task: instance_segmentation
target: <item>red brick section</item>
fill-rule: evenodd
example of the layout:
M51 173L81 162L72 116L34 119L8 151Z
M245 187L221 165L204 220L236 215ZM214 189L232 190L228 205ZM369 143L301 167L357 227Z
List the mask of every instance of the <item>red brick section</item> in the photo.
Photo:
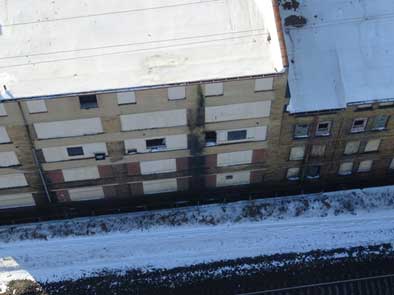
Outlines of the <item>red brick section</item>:
M266 161L267 155L267 151L264 149L259 149L257 150L253 150L252 161L252 163L259 163L264 162L265 159Z
M190 182L191 178L187 177L189 178L177 178L177 181L178 191L186 191L188 190L190 186Z
M48 179L52 184L63 183L64 183L64 179L63 175L62 170L51 170L53 171L48 171L47 170L46 175Z
M263 171L261 170L257 170L259 171L252 171L250 177L250 183L254 184L263 182Z
M134 196L140 196L144 194L143 187L143 186L142 182L138 182L140 183L131 183L130 186L131 192L133 197Z
M114 177L114 173L113 168L111 165L105 165L103 166L98 166L98 167L100 178L109 178Z
M112 199L112 198L116 198L117 196L117 191L116 186L104 186L103 189L105 198Z
M140 166L139 162L134 162L132 163L128 163L127 166L128 171L128 175L132 176L139 175L141 174L140 167Z
M67 190L60 190L62 191L57 191L55 192L57 201L60 202L67 202L71 201L69 194Z
M177 158L176 161L176 168L178 172L185 171L187 171L189 168L189 158Z
M217 155L215 154L213 155L209 155L205 156L205 167L212 168L218 167L217 166Z
M216 186L216 175L214 174L212 175L206 175L205 178L205 187L210 188L215 188Z

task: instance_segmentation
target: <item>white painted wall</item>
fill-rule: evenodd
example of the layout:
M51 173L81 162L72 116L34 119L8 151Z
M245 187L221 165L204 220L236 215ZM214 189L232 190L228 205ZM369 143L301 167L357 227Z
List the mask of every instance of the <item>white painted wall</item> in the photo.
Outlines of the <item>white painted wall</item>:
M219 82L220 83L209 83L204 85L204 95L207 96L216 96L223 95L224 91L223 83Z
M239 129L223 130L218 130L217 133L217 144L225 144L230 142L232 143L236 142L257 141L262 141L266 140L267 132L267 126L262 126L258 127L255 127ZM240 130L246 130L247 132L247 138L243 140L236 140L228 141L227 138L227 133L231 131L237 131Z
M11 141L8 135L6 128L4 126L0 126L0 143L9 143Z
M13 166L21 164L20 163L15 152L11 151L7 152L0 152L0 167L8 167Z
M36 113L47 112L47 109L45 100L30 100L32 101L27 101L26 104L28 108L29 113Z
M69 195L71 200L74 201L82 201L100 199L104 198L104 192L102 187L100 186L96 186L94 187L88 187L72 189L69 190Z
M246 150L248 151L243 151L224 153L219 153L217 156L217 166L220 167L235 165L248 164L252 163L252 159L253 151L251 150Z
M271 77L269 77L267 78L256 79L255 82L255 91L263 91L272 90L273 88L273 78Z
M1 175L0 178L0 188L4 188L23 187L28 185L28 184L24 174L20 173L21 174L15 174Z
M93 158L95 153L105 153L107 156L108 154L107 148L105 143L93 143L89 144L85 144L68 146L59 147L43 148L42 150L46 161L48 162L65 161L74 159ZM82 146L84 151L84 155L78 156L74 156L72 157L68 156L67 149L69 147L76 147L78 146Z
M100 178L99 171L97 166L90 166L88 167L73 168L67 169L63 169L62 171L65 182L70 181L76 181L94 179L98 179Z
M16 208L19 207L35 206L35 202L31 193L23 193L21 194L15 194L0 196L0 209Z
M271 101L261 101L259 102L255 102L239 104L234 104L218 106L206 107L205 114L205 121L209 123L210 122L228 121L235 120L255 118L268 117L270 114L271 105Z
M38 139L58 138L67 137L87 135L94 134L102 133L103 131L101 120L100 118L89 118L87 119L82 119L62 121L49 122L39 123L34 124Z
M157 128L161 128L177 126L185 126L187 123L186 113L186 109L181 109L177 110L173 110L156 112L123 115L120 116L121 121L122 131L137 130Z
M117 93L117 100L119 105L124 104L129 104L136 103L136 101L135 92L123 92L121 93Z
M164 151L174 150L187 149L187 135L185 134L182 134L178 135L169 135L165 136L166 145L167 149ZM150 139L154 139L152 138L140 138L138 139L133 139L125 140L125 151L132 149L136 149L138 153L145 153L150 151L146 148L146 140ZM153 137L156 138L162 138L160 137Z
M177 186L177 182L176 178L171 178L173 179L164 179L149 181L144 181L143 184L144 194L152 194L170 192L177 191L178 187Z
M216 186L219 187L236 185L240 185L249 184L250 182L250 171L241 171L237 172L234 172L221 174L217 174L216 179ZM232 179L227 179L226 177L228 176L232 176Z
M163 159L165 160L145 161L141 161L140 164L141 174L144 175L162 173L171 172L175 172L176 170L176 160L174 159Z

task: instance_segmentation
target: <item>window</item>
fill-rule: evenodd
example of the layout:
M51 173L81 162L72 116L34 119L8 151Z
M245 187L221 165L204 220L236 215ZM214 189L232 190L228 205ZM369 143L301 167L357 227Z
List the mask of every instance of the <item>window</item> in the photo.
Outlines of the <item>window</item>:
M338 172L338 174L343 176L347 175L351 175L352 173L353 166L353 162L343 162L345 163L341 163Z
M205 96L218 96L223 95L224 92L223 87L223 83L212 83L208 84L205 84Z
M349 155L353 154L358 153L360 145L360 141L351 141L353 142L348 142L346 145L344 153L345 155Z
M381 139L373 139L368 141L365 147L364 152L375 152L379 150L380 142L381 144Z
M233 175L226 175L225 178L227 180L232 180L233 179Z
M320 157L324 156L326 148L326 145L313 145L311 151L311 156L314 157Z
M373 105L371 104L365 104L361 105L358 105L356 110L358 111L369 110L373 108Z
M394 170L394 158L393 158L390 163L389 168L389 169Z
M31 100L26 102L28 109L29 113L40 113L47 112L47 109L45 100Z
M309 179L316 179L320 177L320 166L316 165L317 166L311 166L307 167L306 172L306 177Z
M117 93L117 101L119 105L126 104L135 104L136 102L135 92L120 92L122 93Z
M379 104L379 108L383 108L394 107L394 102L390 101L392 102L383 102Z
M368 119L366 118L358 118L353 121L353 122L351 130L351 133L364 132L367 124Z
M318 136L328 136L330 135L330 131L332 122L330 121L327 121L323 122L319 122L317 126L315 135Z
M261 91L265 91L274 89L273 88L273 78L271 77L272 78L268 78L256 79L255 82L255 90L256 92Z
M154 139L146 140L146 145L147 149L151 151L151 152L158 151L165 149L166 149L166 147L165 138L157 138L159 139Z
M307 138L309 135L308 131L309 129L309 125L307 124L297 124L295 125L294 134L294 138Z
M242 140L246 139L247 135L247 130L239 130L237 131L229 131L227 134L227 140L229 141Z
M384 130L386 127L389 117L388 115L379 115L374 118L373 125L372 129L375 130Z
M215 131L210 131L205 133L205 140L206 146L211 146L216 145L217 141L217 135Z
M373 161L371 160L364 160L359 163L359 166L357 172L361 172L359 173L365 172L369 172L371 170L373 163Z
M186 88L183 86L179 86L181 87L172 87L168 88L168 99L171 100L178 100L185 99L186 97Z
M98 107L97 100L97 96L95 95L82 95L84 96L79 96L80 108L83 109L97 108Z
M5 108L5 104L4 103L0 103L0 116L7 116L7 112Z
M297 180L299 179L300 169L301 168L289 168L287 171L287 179L290 180Z
M289 160L303 160L305 152L305 146L298 146L300 147L295 147L291 148Z
M73 156L79 156L84 155L83 147L69 147L71 148L67 148L67 150L68 156L72 157Z

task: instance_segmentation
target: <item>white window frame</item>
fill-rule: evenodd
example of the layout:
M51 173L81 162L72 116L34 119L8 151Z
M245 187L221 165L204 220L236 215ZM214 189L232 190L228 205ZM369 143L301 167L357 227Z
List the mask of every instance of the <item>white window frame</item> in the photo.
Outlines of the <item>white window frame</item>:
M361 142L359 141L349 141L351 142L347 142L345 147L344 154L345 155L350 155L357 154L359 152L360 148L360 146ZM358 147L356 148L358 149L351 149L351 145L353 144ZM351 151L348 151L349 150Z
M351 133L354 133L365 132L368 121L368 118L356 118L355 120L354 118L351 129ZM357 121L363 121L363 123L362 127L355 127L355 122Z
M347 162L342 162L339 167L338 171L338 175L343 176L351 175L353 172L353 166L354 166L353 162L349 162L351 161Z
M322 121L318 123L316 128L315 135L318 136L322 137L325 136L330 136L331 133L332 121ZM327 130L320 131L319 129L319 125L321 124L328 124Z
M381 131L381 130L385 130L390 117L389 115L378 115L374 117L373 125L372 130ZM376 127L376 121L378 117L382 117L385 116L386 118L384 126Z
M293 138L297 139L308 138L309 136L309 132L310 124L296 124L294 125ZM297 135L296 130L297 132L297 126L302 126L300 125L304 125L308 126L306 128L306 135Z
M220 96L224 95L224 86L222 82L217 82L213 83L208 83L204 85L204 94L206 97L215 96Z
M375 152L379 151L379 150L381 143L382 140L380 139L372 139L368 140L364 148L364 152L366 153L371 152Z
M289 160L292 161L299 161L304 159L305 155L305 146L295 146L297 147L292 147L290 151ZM301 149L302 151L302 157L301 154Z
M136 104L136 95L134 91L131 91L127 92L122 92L116 93L117 99L117 101L118 105L135 104Z
M171 100L181 100L186 99L186 87L184 86L178 86L174 87L169 87L167 91L168 95L168 99Z
M292 181L299 180L300 178L300 168L298 167L292 167L294 168L289 168L288 167L286 176L288 180Z

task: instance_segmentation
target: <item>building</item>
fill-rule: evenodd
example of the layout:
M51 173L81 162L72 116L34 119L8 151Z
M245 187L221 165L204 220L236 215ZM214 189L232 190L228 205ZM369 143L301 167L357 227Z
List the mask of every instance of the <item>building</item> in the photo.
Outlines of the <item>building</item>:
M0 83L1 87L0 126L0 208L5 209L27 206L47 207L53 204L98 200L108 202L138 198L153 199L153 195L177 192L213 190L221 187L256 184L278 180L277 149L279 142L287 82L286 59L278 7L275 1L237 0L176 1L167 0L159 2L141 0L129 1L120 0L108 1L87 0L53 1L31 0L27 6L25 0L8 1L0 0Z
M282 1L281 12L289 61L289 101L283 118L281 136L280 173L289 186L318 186L322 188L334 187L338 188L374 184L392 184L394 168L394 81L392 73L394 66L394 40L390 37L394 31L394 3L386 0L370 1L363 0L357 1L344 0L332 1L322 1L305 0L301 1Z

